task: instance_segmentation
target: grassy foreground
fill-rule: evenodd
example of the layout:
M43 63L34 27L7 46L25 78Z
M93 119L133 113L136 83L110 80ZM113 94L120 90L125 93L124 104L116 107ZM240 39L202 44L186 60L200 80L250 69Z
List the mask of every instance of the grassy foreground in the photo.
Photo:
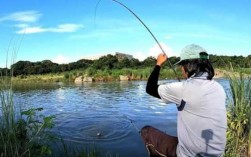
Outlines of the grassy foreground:
M228 77L230 85L232 97L229 102L228 107L227 117L228 123L227 138L227 142L225 154L226 157L250 157L251 155L251 78L247 77L243 77L243 73L239 73L239 76L233 75L232 75Z
M48 133L49 129L53 127L53 122L54 116L44 116L38 113L44 109L42 108L35 108L23 111L20 111L14 104L14 100L13 96L11 79L7 77L0 77L1 81L0 82L0 139L0 157L24 157L28 156L31 157L36 156L38 157L50 154L51 152L50 148L46 142L51 136L49 132Z

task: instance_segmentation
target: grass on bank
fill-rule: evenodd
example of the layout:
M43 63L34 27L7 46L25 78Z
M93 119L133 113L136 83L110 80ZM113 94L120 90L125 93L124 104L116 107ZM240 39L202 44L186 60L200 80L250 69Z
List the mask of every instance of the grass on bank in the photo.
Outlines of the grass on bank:
M238 76L234 75L228 76L229 81L231 90L232 98L231 97L228 106L227 118L228 122L227 137L227 142L225 154L226 157L250 157L251 155L251 78L249 77L244 77L242 73L237 73L239 74Z
M146 68L130 69L132 68L114 69L97 70L92 68L82 69L75 70L61 73L53 73L41 75L32 75L24 76L26 75L17 76L12 78L12 82L15 84L22 83L20 84L27 83L38 83L65 82L74 82L74 80L78 77L91 77L96 81L119 81L120 75L128 76L133 80L147 80L151 73L153 69L153 67L147 67ZM160 79L177 79L177 78L172 69L168 68L163 68L160 73ZM180 70L176 70L178 74L178 76L180 79L182 75L180 71Z
M47 155L51 153L50 147L44 142L50 138L50 134L46 131L53 127L53 122L54 116L44 116L38 113L42 110L42 108L30 109L25 111L21 111L14 105L14 101L12 87L11 79L7 77L0 77L1 81L0 82L0 138L0 157L27 157L25 156L33 157L38 156L36 157ZM43 138L45 140L39 140Z
M14 84L19 83L42 83L63 82L74 82L74 80L78 77L91 77L96 81L118 81L120 76L121 75L130 76L132 80L147 80L153 69L153 67L147 67L143 68L134 69L130 68L116 69L111 69L99 70L92 68L74 70L60 73L52 73L40 75L30 75L26 76L26 75L17 76L12 78L12 81ZM246 77L251 77L251 68L239 68L238 70L232 71L224 69L215 69L215 77L224 77L228 79L227 76L234 74L235 74L237 77L239 73L241 73ZM174 73L172 69L165 67L163 67L160 73L160 79L177 79L177 77ZM177 72L179 78L182 78L181 70L180 70L176 68L176 72Z

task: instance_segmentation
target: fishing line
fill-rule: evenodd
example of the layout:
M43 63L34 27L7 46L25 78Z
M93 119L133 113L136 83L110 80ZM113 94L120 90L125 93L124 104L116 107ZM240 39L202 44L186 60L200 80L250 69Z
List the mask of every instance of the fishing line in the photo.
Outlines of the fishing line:
M123 113L123 115L126 119L130 121L130 122L139 134L140 133L141 133L140 129L134 124L133 120L129 118L125 115Z
M134 124L133 120L129 119L127 119L131 121L130 122L134 127L137 131L139 133L141 133L140 129Z
M132 10L122 3L116 0L111 0L114 2L115 2L120 5L126 9L136 17L147 30L156 42L161 50L163 54L165 54L167 56L164 50L157 39L151 31L141 19L135 14ZM180 82L180 80L175 69L174 68L174 67L171 63L169 59L167 60L176 77L179 82ZM99 4L101 0L99 0L96 6L96 10L98 6L98 4ZM95 10L95 14L96 16L96 12Z
M101 1L102 0L99 0L96 5L95 8L94 21L95 27L96 25L96 21L97 9Z

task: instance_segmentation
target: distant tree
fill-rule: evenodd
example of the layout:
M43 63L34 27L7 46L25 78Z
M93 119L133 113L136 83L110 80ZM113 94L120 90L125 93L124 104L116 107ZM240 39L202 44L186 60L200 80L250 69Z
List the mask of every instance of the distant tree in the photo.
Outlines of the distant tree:
M251 68L251 55L248 55L246 59L246 66L247 68Z
M68 65L66 64L61 64L59 65L60 71L61 72L63 72L68 71Z
M42 69L41 72L43 72L38 74L41 74L50 73L54 70L51 69L54 69L55 66L58 66L58 64L54 63L49 60L45 60L41 62L42 67L40 68Z
M210 60L212 63L214 67L222 68L226 68L230 66L230 65L237 68L246 68L250 67L250 59L249 61L248 57L238 56L226 56L210 55Z
M230 57L226 56L209 55L209 58L211 62L215 69L216 68L224 68L230 65L230 61L231 63Z
M129 59L128 58L124 58L120 60L120 62L119 60L115 66L115 68L119 69L126 68L127 66L127 68L131 67L131 63Z
M6 68L0 68L0 77L3 76L11 76L11 72L10 69Z
M142 62L142 66L146 67L153 66L156 64L156 59L153 57L148 57Z
M69 67L70 70L76 69L85 68L89 67L93 62L94 61L84 59L80 59L82 60L79 60L76 62L69 63L70 66Z
M49 60L46 60L38 62L23 61L19 61L11 66L14 76L20 75L25 76L25 75L38 74L55 73L84 68L88 69L89 73L94 74L98 70L106 70L108 71L114 69L128 68L149 67L153 67L156 63L156 59L153 57L149 57L145 59L145 60L141 62L137 59L133 58L131 59L125 58L119 61L118 61L117 57L110 54L102 57L95 61L83 59L67 64L60 64L54 63ZM230 66L241 68L251 68L251 54L246 57L240 56L224 56L210 55L209 58L215 68L226 68ZM10 74L10 70L5 68L0 69L0 75L3 76L7 74ZM179 57L169 57L169 61L173 64L179 61ZM168 63L163 66L170 66Z
M231 59L231 61L233 65L233 66L238 67L245 67L245 58L242 56L233 56Z
M132 68L133 67L137 67L141 66L141 62L137 59L134 58L130 60Z
M13 74L14 76L21 75L28 75L30 70L33 65L33 63L28 61L20 61L16 63L11 66L11 69L13 69Z
M92 65L93 68L98 69L104 70L107 69L113 69L118 62L118 60L115 56L108 54L110 55L104 56L95 61L94 62Z

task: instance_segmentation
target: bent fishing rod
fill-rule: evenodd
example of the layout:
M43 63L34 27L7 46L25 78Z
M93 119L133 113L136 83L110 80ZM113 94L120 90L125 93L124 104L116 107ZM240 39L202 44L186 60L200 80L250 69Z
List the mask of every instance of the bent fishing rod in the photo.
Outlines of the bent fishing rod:
M122 3L116 0L112 0L112 1L117 3L118 4L123 7L135 16L147 30L156 42L161 50L163 54L167 56L164 50L157 39L151 31L141 19L135 14L132 10ZM180 80L175 69L174 68L174 67L171 63L169 59L167 60L176 77L179 82L180 82ZM101 0L100 0L97 5L99 4Z

